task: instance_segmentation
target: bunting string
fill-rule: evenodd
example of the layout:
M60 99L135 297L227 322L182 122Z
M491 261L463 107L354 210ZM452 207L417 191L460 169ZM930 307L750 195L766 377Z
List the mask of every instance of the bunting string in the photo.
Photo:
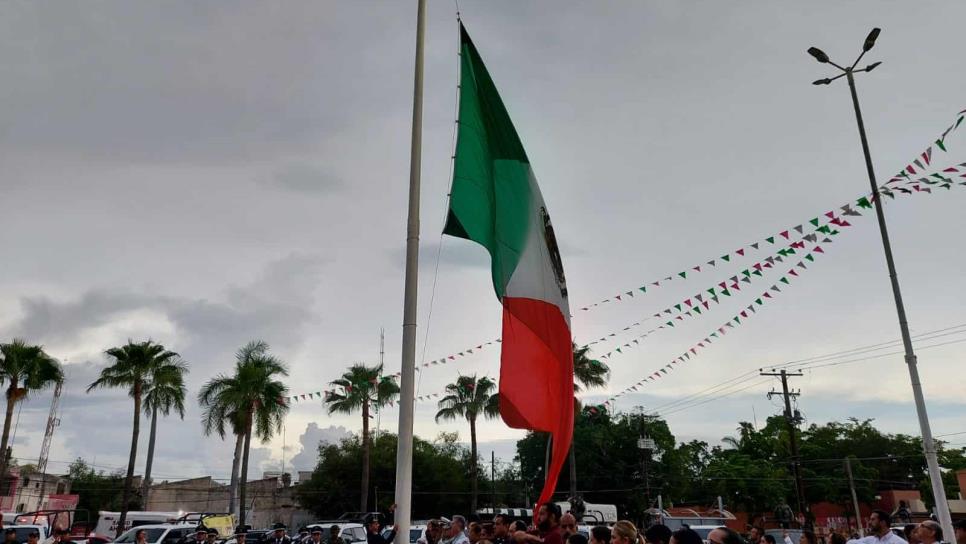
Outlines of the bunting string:
M859 217L863 215L849 203L840 207L841 217L833 210L823 215L830 220L818 227L820 220L817 216L808 222L817 228L773 254L713 286L698 292L642 320L623 327L620 332L629 331L647 322L651 319L669 317L665 323L638 336L602 355L601 359L608 359L617 354L623 354L623 350L639 344L641 340L661 330L674 327L677 321L701 316L710 309L712 304L721 304L721 296L731 297L733 291L741 291L741 283L751 284L758 278L764 277L765 269L772 268L805 247L805 242L817 243L820 238L823 243L831 243L831 236L837 236L845 228L852 226L845 217ZM937 173L927 178L907 181L903 184L914 188L898 186L890 188L880 187L879 192L894 198L897 191L901 196L922 193L931 193L931 189L920 184L937 185L948 189L955 185L966 186L966 182L959 182ZM871 208L872 197L863 197L854 202L856 207ZM590 346L601 343L618 336L619 332L614 331L586 345ZM943 172L958 172L957 167L948 167ZM957 166L966 172L966 163Z
M815 243L820 240L831 241L828 237L840 234L838 229L852 226L843 216L858 217L862 214L847 204L841 207L842 218L834 210L824 214L830 220L822 224L818 216L809 222L814 229L806 235L803 225L798 225L793 229L800 234L792 237L787 230L782 233L782 237L786 240L798 239L784 245L773 254L721 281L697 292L670 306L661 310L642 320L623 327L620 332L629 331L652 319L669 318L664 324L636 338L638 340L665 328L674 328L675 321L683 321L685 317L690 318L700 316L705 312L710 310L712 304L721 304L720 296L731 297L733 291L741 291L741 284L751 284L758 278L763 278L769 269L773 269L805 248L806 242ZM616 336L617 332L612 332L586 345L590 346L607 341ZM621 348L626 348L639 342L630 341L614 351L619 353ZM608 352L601 357L608 358L614 352Z
M672 281L679 281L716 267L719 263L730 263L732 259L744 257L748 251L755 251L774 243L774 240L796 227L789 227L772 235L741 246L737 249L706 261L700 262L662 279L644 282L639 286L616 294L578 309L585 312L612 303L622 302L647 293ZM966 109L956 114L952 123L935 141L880 188L880 193L892 197L890 185L904 180L913 181L912 177L928 171L932 161L934 146L943 152L947 152L946 139L954 132L958 130L963 123ZM870 195L867 199L874 199L876 195ZM916 181L925 183L922 178ZM919 191L920 189L905 189Z
M699 308L704 307L706 311L710 310L711 303L718 304L723 303L720 297L732 297L731 291L741 291L738 282L749 280L745 283L751 283L750 279L754 274L744 274L750 270L760 270L753 268L742 271L740 280L733 277L727 281L735 282L730 285L726 282L722 282L717 285L718 291L713 287L706 290L707 295L700 293L695 300L700 300L700 304L692 301L684 306L677 304L673 307L678 314L661 325L642 334L601 356L601 359L610 359L617 355L624 354L623 349L637 345L646 338L660 331L676 327L675 321L683 321L685 317L692 318L702 314ZM788 273L794 276L799 276L803 271L808 269L808 265L800 261ZM828 244L833 242L832 237L843 232L838 230L831 230L820 239L821 243ZM791 252L777 258L773 261L776 265L783 262L783 258L795 254ZM806 255L805 260L811 262L815 259L810 255ZM795 268L799 268L802 272L796 271ZM690 309L682 312L685 307ZM814 239L810 242L815 242L819 239Z
M823 255L825 251L821 243L815 245L806 255L791 268L775 283L762 293L750 304L709 334L663 366L612 396L604 404L610 409L616 400L630 393L636 392L650 382L656 381L675 369L677 365L687 362L697 357L699 353L727 334L731 330L741 325L758 312L761 307L775 299L779 293L784 292L782 288L790 286L793 279L800 275L796 269L807 269L805 261L814 262L816 255Z
M710 303L720 304L723 296L731 296L730 292L740 290L740 283L751 284L753 276L763 277L764 269L772 268L804 249L804 242L817 243L815 247L786 274L797 277L795 268L806 269L805 261L813 261L816 253L823 253L821 244L827 244L845 228L851 226L846 217L862 217L861 209L871 209L878 195L893 198L921 193L931 194L934 188L950 189L955 186L966 186L966 162L935 168L934 149L948 154L948 138L962 126L966 113L965 109L957 113L954 120L933 143L879 188L876 194L868 194L824 214L828 221L818 216L731 251L658 280L645 282L637 287L580 308L586 312L604 305L637 298L672 281L680 281L744 257L749 253L780 244L782 248L717 285L686 298L677 304L586 344L590 346L605 342L650 320L668 315L674 318L640 335L607 353L601 358L610 358L660 330L673 327L675 322L700 315L710 309ZM775 283L741 313L667 365L611 398L610 402L666 374L675 365L689 359L729 329L740 323L739 318L744 318L780 291ZM501 342L499 337L418 365L417 371L458 361ZM336 389L321 389L317 391L296 394L279 399L284 402L295 403L327 398ZM417 403L442 397L441 392L416 397ZM396 379L402 374L398 372L380 379ZM791 280L785 275L778 282L788 284ZM804 234L804 229L814 227L810 234ZM793 237L799 238L795 242L783 243Z

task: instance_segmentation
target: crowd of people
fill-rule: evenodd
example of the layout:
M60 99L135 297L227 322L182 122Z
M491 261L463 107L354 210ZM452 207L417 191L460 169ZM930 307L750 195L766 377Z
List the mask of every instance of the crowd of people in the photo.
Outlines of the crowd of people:
M655 524L640 532L631 521L621 520L611 526L601 525L591 526L588 535L579 532L577 518L571 513L562 513L558 504L546 503L539 508L535 523L531 525L500 513L487 522L468 522L463 515L455 515L450 519L431 519L416 544L821 544L815 532L804 530L796 543L785 530L780 541L760 527L751 526L745 535L727 527L718 527L709 532L706 540L694 530L686 527L673 531L665 525ZM839 532L830 532L823 544L966 544L966 520L956 522L954 540L944 539L942 528L936 521L926 520L916 524L906 524L901 537L892 529L893 518L889 513L877 510L870 515L867 536L850 538ZM275 524L272 533L259 544L345 544L338 525L333 525L326 530L319 526L300 529L297 535L288 537L285 525ZM376 516L366 517L367 544L392 544L396 530L383 534L380 518ZM217 531L199 526L195 534L182 544L215 544L219 538ZM246 544L247 531L241 526L235 530L235 544ZM18 544L16 531L7 531L5 544ZM144 531L137 531L134 544L147 544ZM54 544L66 544L66 530L55 536ZM31 534L27 544L37 544L38 535Z
M575 516L570 513L562 513L560 507L552 502L540 506L533 526L499 513L489 522L468 522L464 516L456 515L449 520L439 519L430 520L417 544L821 544L815 532L804 530L796 543L785 530L780 542L759 527L751 527L745 535L724 526L714 529L704 539L695 531L687 527L672 531L666 526L658 524L641 531L630 521L622 520L611 526L600 525L591 527L587 536L579 532ZM868 535L863 538L832 531L823 544L938 544L946 542L953 544L966 544L966 520L957 522L953 541L945 539L940 525L931 519L906 526L905 538L892 531L892 518L889 513L876 510L869 517ZM382 535L378 518L366 520L368 539L367 544L391 544L394 534ZM320 544L317 539L314 543L306 542L300 544Z

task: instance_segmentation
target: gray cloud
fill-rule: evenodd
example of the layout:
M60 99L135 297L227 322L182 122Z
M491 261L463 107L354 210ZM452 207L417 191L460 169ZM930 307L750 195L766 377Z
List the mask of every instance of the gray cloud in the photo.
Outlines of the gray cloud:
M129 338L153 338L182 353L192 366L191 394L211 376L230 367L235 348L252 338L265 338L292 366L291 387L317 391L353 361L378 358L378 329L386 327L386 367L398 369L411 106L414 11L411 4L295 0L281 5L245 0L226 5L178 0L159 4L98 0L82 4L0 3L0 243L4 250L0 290L0 337L24 335L71 362L63 419L52 448L63 463L79 453L103 466L124 466L132 403L121 391L82 392L104 363L102 349ZM462 13L517 126L555 222L575 308L669 275L816 215L859 194L867 186L845 89L816 89L808 83L826 74L803 50L817 44L837 58L859 47L873 8L883 33L871 55L885 64L859 83L879 173L895 171L936 138L962 106L963 74L948 70L952 52L964 50L962 4L908 15L903 6L870 1L803 7L790 3L641 2L577 4L466 1ZM668 396L692 393L759 366L895 338L896 325L874 224L868 216L837 240L822 259L749 323L650 388ZM432 274L449 183L457 64L453 7L433 4L427 22L420 315L433 317L418 323L431 360L500 335L499 303L492 298L486 251L472 243L445 239L435 291ZM910 320L921 332L961 322L966 293L954 289L966 264L959 253L963 194L957 191L890 202L888 215ZM878 413L883 427L908 429L916 418L883 405L910 396L901 357L826 368L800 381L802 410L816 417ZM200 436L197 406L184 419L161 421L159 475L227 475L232 443ZM612 391L639 380L713 330L732 310L721 307L612 359ZM573 316L576 338L598 338L721 281L717 274L700 274L617 305ZM762 392L671 415L672 427L717 440L751 410L771 410ZM919 356L927 399L944 403L964 389L961 346L951 345ZM420 373L420 393L438 392L458 372L496 375L497 349ZM51 393L39 391L23 407L17 456L36 458ZM288 427L359 425L358 417L326 417L307 406L293 408ZM960 430L966 424L958 405L937 405L936 433ZM439 430L466 430L459 424L434 425L432 406L420 405L417 426L430 438ZM509 441L519 434L492 420L480 426L480 442ZM278 463L281 440L258 446L256 466ZM624 397L621 408L654 400L643 394ZM382 415L387 431L395 413Z
M292 471L306 471L313 470L318 460L318 448L320 444L335 444L353 435L346 427L332 425L321 429L316 422L310 422L304 432L299 437L300 451L291 458Z
M328 193L343 187L343 182L330 170L309 164L303 163L295 163L284 166L259 182L269 186L278 187L300 193L313 194L321 194Z

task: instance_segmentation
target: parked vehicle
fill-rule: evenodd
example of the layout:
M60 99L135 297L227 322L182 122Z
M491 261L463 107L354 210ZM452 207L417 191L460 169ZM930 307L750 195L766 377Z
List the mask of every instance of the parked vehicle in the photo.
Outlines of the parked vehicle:
M410 526L409 543L414 544L421 538L425 536L426 526L425 524L415 524ZM382 536L388 538L388 536L392 530L391 526L383 529Z
M337 525L340 529L340 535L346 544L351 544L359 542L366 542L366 527L361 523L330 522L320 521L306 526L311 530L316 527L322 529L323 540L327 540L330 529L332 525Z
M219 539L226 539L234 536L234 530L236 526L234 514L207 512L192 512L183 515L177 518L174 523L187 524L195 527L201 525L209 529L215 529L219 535Z
M146 540L148 544L178 544L184 537L195 534L195 526L184 523L167 523L163 524L154 524L142 525L128 529L112 542L119 544L133 544L135 541L135 536L138 531L143 529L146 533Z
M75 533L71 535L70 539L73 544L108 544L114 541L112 537L104 535L98 535L93 533L85 535L79 533Z
M16 531L17 539L18 542L27 542L27 537L30 533L37 532L40 536L40 540L43 541L51 537L51 531L49 526L45 525L21 525L4 525L5 530L11 529Z
M773 536L777 544L783 544L785 534L787 534L793 544L798 544L802 535L802 529L767 529L765 533Z
M612 504L603 504L583 503L584 514L578 519L578 523L597 524L612 524L618 522L618 515L617 506ZM561 508L561 511L565 513L572 510L571 502L565 501L555 503Z
M182 512L138 511L129 511L127 515L124 529L151 524L157 524L174 523L176 519L182 516ZM120 518L120 512L100 511L98 514L98 520L92 531L99 535L117 535L117 524Z

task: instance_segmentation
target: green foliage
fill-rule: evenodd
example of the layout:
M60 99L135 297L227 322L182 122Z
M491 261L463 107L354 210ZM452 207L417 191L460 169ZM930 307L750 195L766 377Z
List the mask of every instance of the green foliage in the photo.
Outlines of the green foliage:
M284 401L289 389L276 378L288 376L288 369L284 362L269 354L269 345L261 341L253 341L240 349L236 356L235 372L231 375L219 374L204 385L198 395L198 401L203 409L202 421L204 434L208 435L213 432L224 438L228 426L235 435L251 431L255 437L264 442L270 439L273 434L281 429L284 418L288 411L288 406Z
M468 511L470 503L469 456L465 447L458 443L458 435L443 433L433 443L414 437L413 470L414 518L422 518ZM319 445L319 460L310 480L300 483L296 493L301 505L322 517L331 517L345 511L354 511L358 506L360 498L360 479L362 463L362 446L358 437L351 437L336 445ZM384 511L392 504L395 478L397 436L393 434L380 433L372 439L371 464L371 482L378 490L377 509Z
M606 364L598 360L589 358L589 346L583 346L579 347L573 343L574 386L575 394L584 389L597 388L605 386L610 376L610 369Z
M0 444L0 475L5 475L11 455L9 444L10 430L13 411L16 404L25 400L31 390L42 389L63 381L64 377L61 365L44 351L42 346L28 344L24 339L15 339L9 343L0 344L0 384L6 384L6 408Z
M327 394L325 401L328 405L329 414L338 413L350 414L358 410L367 410L371 407L384 407L397 398L399 393L399 387L391 377L382 375L382 365L370 367L362 364L351 365L350 370L330 384L340 389Z
M701 441L678 443L663 420L639 414L610 415L602 407L590 406L583 409L575 422L574 442L577 465L581 469L580 487L587 502L617 504L622 513L633 519L640 519L649 505L646 499L648 486L653 504L660 493L665 504L712 506L720 494L727 509L758 513L771 510L782 501L796 507L794 480L791 471L787 424L782 416L770 417L761 429L747 422L739 423L736 435L722 438L722 445L712 447ZM844 468L844 458L850 455L859 500L871 502L881 489L920 489L927 504L931 502L925 463L919 438L883 433L874 427L871 420L853 420L810 426L799 433L799 441L806 495L809 502L831 501L851 509L848 483ZM524 483L538 490L542 484L546 438L543 434L530 433L516 445ZM940 442L939 455L948 494L953 497L957 488L953 473L955 469L966 468L966 449L948 449ZM647 479L644 474L645 454L637 446L637 439L646 433L658 446L647 463ZM567 476L564 472L558 485L558 493L567 488Z
M122 494L121 490L124 483L124 474L119 471L114 473L106 474L102 471L97 471L80 457L69 465L68 474L71 481L71 491L79 495L78 510L83 509L95 513L99 511L117 511L121 510ZM137 507L133 502L129 507Z
M499 414L499 397L494 391L497 385L494 381L487 377L478 378L474 376L459 376L456 382L446 386L445 390L447 394L438 402L438 411L435 417L436 421L451 421L461 417L470 421L474 421L481 415L488 419L495 417Z
M97 388L126 388L130 396L139 402L155 373L159 371L161 367L179 365L178 354L167 350L161 345L148 340L140 343L130 341L125 345L109 349L104 353L113 360L113 364L103 369L98 378L87 388L88 393Z
M188 370L187 365L181 360L173 360L154 368L145 389L143 406L145 414L150 415L156 409L162 415L167 416L173 411L183 420L185 408L184 404L187 392L184 377Z

